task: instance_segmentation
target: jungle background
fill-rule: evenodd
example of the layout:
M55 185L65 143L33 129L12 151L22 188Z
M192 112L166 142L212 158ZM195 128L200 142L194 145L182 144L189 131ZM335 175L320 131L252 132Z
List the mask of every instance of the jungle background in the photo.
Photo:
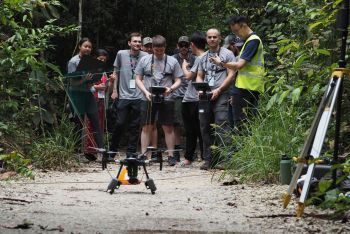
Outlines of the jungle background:
M78 28L79 0L46 1L36 0L1 0L0 5L0 147L1 159L6 162L8 168L28 176L33 176L32 165L36 168L65 170L75 165L74 148L77 137L67 116L67 99L64 84L64 76L67 62L74 54L77 41L77 33L81 30L83 36L91 38L94 48L103 48L108 51L112 62L118 50L127 48L126 35L133 31L139 31L146 36L161 34L167 38L168 54L173 52L178 36L189 35L195 30L205 31L211 27L219 27L224 37L230 33L226 20L230 16L239 14L248 16L251 22L251 28L261 37L264 44L267 75L266 92L260 103L258 116L245 125L248 134L236 135L231 133L226 136L232 139L232 144L220 149L228 154L233 145L240 150L235 154L226 173L240 176L246 180L273 183L278 181L280 155L285 154L295 157L300 151L322 95L330 76L332 68L337 67L340 44L340 35L336 28L336 13L342 1L318 0L232 1L228 0L214 1L180 0L176 1L144 0L120 0L108 1L96 0L82 1L82 28ZM342 117L340 154L346 157L349 151L349 127L348 80L344 80L344 97ZM328 133L323 155L331 157L334 144L334 123ZM349 159L342 164L345 172L349 174ZM327 206L334 206L338 198L334 195Z

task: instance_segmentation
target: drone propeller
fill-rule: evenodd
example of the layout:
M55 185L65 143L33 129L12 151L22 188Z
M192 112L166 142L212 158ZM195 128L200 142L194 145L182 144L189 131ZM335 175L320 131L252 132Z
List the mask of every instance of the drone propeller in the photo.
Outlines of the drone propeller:
M88 148L96 150L97 152L102 154L102 162L101 160L102 166L102 170L106 169L107 167L107 163L113 161L115 160L111 158L111 155L114 155L120 152L110 151L105 150L107 149L102 148L92 147L88 147Z
M94 149L95 150L99 153L115 154L120 153L117 151L107 151L107 150L103 148L91 147L87 147L90 149Z
M183 150L181 149L174 149L170 150L163 148L156 148L152 146L148 146L150 147L147 147L147 151L145 152L163 152L161 153L166 152L179 152Z

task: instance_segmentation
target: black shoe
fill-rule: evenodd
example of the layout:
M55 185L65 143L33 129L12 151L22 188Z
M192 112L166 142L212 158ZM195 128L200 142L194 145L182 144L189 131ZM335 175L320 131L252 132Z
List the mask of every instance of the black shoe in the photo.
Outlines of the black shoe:
M176 158L173 156L169 156L168 159L169 166L175 166L177 162Z
M174 152L174 156L173 156L177 162L180 162L180 152L176 151Z
M198 161L198 156L196 152L194 154L193 152L192 159L191 161Z
M151 158L152 161L155 162L159 163L163 160L162 157L162 153L157 151L152 151Z
M152 151L151 154L151 159L153 160L157 160L157 151Z
M200 167L200 170L208 170L209 168L209 161L205 161Z
M174 151L174 156L177 162L180 162L180 151ZM175 145L175 150L181 150L182 149L180 145Z

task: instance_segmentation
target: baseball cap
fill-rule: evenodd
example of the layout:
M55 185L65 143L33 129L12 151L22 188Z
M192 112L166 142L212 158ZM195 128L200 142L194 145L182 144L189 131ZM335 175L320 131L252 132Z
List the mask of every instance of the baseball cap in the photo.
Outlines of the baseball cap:
M224 44L223 47L227 48L232 44L234 44L239 47L244 45L243 41L240 38L232 34L231 34L227 36L226 36L224 40Z
M189 42L189 37L185 36L181 36L180 38L179 36L178 43L183 42L189 43L190 41Z
M146 38L143 38L142 44L145 45L150 44L151 43L152 45L152 38L148 37L144 37Z

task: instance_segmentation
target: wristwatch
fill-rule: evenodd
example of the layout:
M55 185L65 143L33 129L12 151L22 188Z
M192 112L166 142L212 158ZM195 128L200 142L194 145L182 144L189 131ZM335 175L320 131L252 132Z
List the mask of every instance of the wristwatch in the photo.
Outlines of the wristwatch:
M226 62L221 61L220 64L221 67L224 67L224 64L226 64Z

